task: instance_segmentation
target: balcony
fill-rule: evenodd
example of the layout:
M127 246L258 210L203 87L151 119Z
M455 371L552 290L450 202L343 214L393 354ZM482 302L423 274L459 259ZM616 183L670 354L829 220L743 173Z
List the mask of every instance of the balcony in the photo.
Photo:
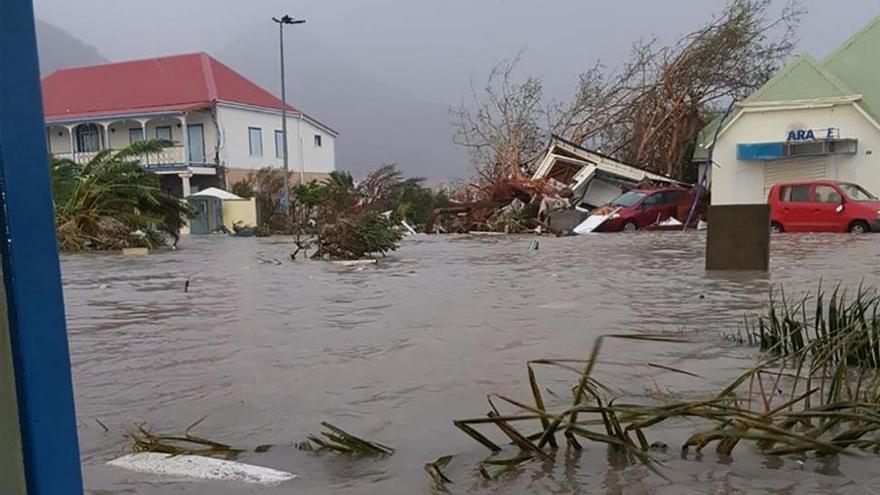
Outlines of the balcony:
M142 159L143 166L158 173L167 172L175 172L183 170L189 166L200 167L214 167L214 164L206 163L204 157L201 161L185 160L185 148L179 145L167 147L156 153L152 153L145 155ZM68 152L52 153L54 157L71 159L80 164L85 164L92 160L100 151L91 151L89 152L78 152L74 154Z

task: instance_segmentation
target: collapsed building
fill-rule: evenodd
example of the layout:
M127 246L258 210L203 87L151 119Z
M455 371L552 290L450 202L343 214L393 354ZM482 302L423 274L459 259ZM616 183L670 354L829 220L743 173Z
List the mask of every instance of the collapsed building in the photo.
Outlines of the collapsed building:
M451 202L447 207L434 210L427 223L425 231L432 234L438 231L459 232L483 231L514 232L547 230L558 235L565 235L589 216L590 212L609 203L623 193L632 189L683 185L673 179L626 164L557 136L553 136L533 175L529 178L520 174L512 177L500 177L478 187L480 199L466 202ZM439 226L446 219L446 229Z
M607 204L624 192L635 188L665 185L681 185L683 184L667 177L649 172L623 163L596 151L585 148L558 136L553 136L545 154L532 178L533 181L546 180L556 190L561 191L567 188L573 193L572 206L589 211Z

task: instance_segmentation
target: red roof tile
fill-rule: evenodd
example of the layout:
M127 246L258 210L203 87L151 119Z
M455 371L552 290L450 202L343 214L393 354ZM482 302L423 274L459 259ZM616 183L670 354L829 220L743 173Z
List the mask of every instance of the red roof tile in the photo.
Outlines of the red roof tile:
M42 80L44 112L47 120L90 118L113 115L181 111L208 107L218 101L242 104L272 109L281 109L282 103L278 98L205 53L190 54L58 70ZM289 105L288 110L298 111Z

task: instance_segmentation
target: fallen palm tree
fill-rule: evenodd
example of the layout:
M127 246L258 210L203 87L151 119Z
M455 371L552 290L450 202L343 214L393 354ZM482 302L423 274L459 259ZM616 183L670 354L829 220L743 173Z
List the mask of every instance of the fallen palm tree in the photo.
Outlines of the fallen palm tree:
M143 247L154 248L165 244L164 233L176 240L189 212L187 205L160 189L158 176L142 167L141 161L144 156L161 151L165 143L152 140L136 142L121 150L101 150L87 164L80 164L69 159L52 158L51 170L58 242L61 251L113 250L131 247Z
M650 432L664 423L685 419L703 423L703 427L688 437L681 449L700 451L714 443L717 454L729 457L740 443L750 443L766 455L832 455L859 451L880 452L880 375L876 372L879 361L880 300L875 291L859 290L855 298L846 302L843 292L835 291L828 300L819 290L815 309L807 313L805 300L793 305L772 303L766 314L760 318L757 330L751 330L765 352L754 367L744 372L720 392L698 400L655 403L624 403L595 377L603 342L609 339L671 344L685 341L681 338L664 335L623 334L599 337L586 360L535 360L526 364L532 396L529 402L494 394L488 396L490 411L483 417L456 420L453 424L494 454L506 449L483 430L488 426L496 428L519 452L512 457L498 460L494 455L480 465L480 471L487 479L496 476L489 470L499 467L504 471L534 460L552 461L562 436L568 448L579 451L583 441L605 445L663 475L651 454ZM535 369L540 366L557 368L578 374L571 403L560 402L554 410L548 407ZM668 370L693 375L685 371L664 367ZM502 412L502 405L514 410Z

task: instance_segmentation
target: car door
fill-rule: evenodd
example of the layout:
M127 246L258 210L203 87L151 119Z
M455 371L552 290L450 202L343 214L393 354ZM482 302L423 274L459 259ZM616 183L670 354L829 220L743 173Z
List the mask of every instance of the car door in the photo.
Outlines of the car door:
M642 202L638 213L636 217L636 222L639 229L652 225L657 222L658 217L662 217L662 213L664 206L663 202L664 196L662 192L656 192L645 198Z
M849 227L842 209L840 209L843 199L841 192L831 185L818 184L813 187L812 196L812 212L809 230L813 232L846 232Z
M805 232L809 231L813 221L813 216L811 197L811 185L807 184L795 184L783 186L780 195L780 206L781 210L779 218L786 232Z
M671 218L678 218L679 216L679 209L685 201L685 191L668 191L664 193L664 210L662 216L661 221ZM683 222L686 218L679 218Z

